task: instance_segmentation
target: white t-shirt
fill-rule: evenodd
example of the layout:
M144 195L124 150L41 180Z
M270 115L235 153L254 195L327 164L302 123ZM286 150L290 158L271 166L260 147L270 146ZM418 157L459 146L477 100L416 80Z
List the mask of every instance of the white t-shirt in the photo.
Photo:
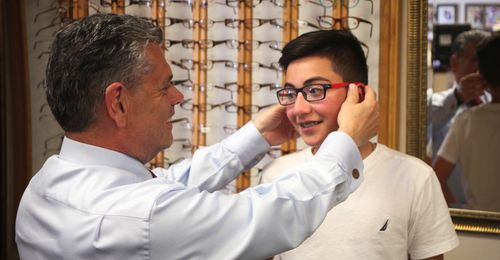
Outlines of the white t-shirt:
M500 211L500 192L498 188L500 180L500 104L485 104L480 106L468 109L458 116L445 139L441 148L437 154L453 164L461 163L464 173L464 178L468 207L476 209L495 211Z
M364 160L365 168L365 179L363 184L345 201L330 211L324 221L311 237L306 240L297 248L279 255L276 259L379 259L383 260L394 259L407 259L408 255L413 259L420 259L442 254L456 247L459 242L453 227L447 206L443 197L439 183L432 169L423 162L415 158L390 149L383 145L378 144L376 149ZM278 158L267 167L263 173L263 182L268 182L280 177L281 170L289 168L308 160L313 156L310 148Z

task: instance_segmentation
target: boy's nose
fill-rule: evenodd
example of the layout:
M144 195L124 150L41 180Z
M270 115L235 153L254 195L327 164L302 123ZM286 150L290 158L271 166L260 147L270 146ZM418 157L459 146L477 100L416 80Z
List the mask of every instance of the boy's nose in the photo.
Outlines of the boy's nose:
M300 114L307 113L310 111L310 105L308 101L305 98L303 94L304 93L298 93L294 105L293 103L294 109L296 114Z

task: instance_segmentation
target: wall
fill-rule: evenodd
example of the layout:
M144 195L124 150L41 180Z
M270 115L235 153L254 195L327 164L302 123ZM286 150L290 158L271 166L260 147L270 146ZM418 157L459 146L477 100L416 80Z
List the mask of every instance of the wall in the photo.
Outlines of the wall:
M479 234L471 233L459 232L460 245L455 249L444 255L446 260L460 260L483 259L500 259L500 235L491 235Z

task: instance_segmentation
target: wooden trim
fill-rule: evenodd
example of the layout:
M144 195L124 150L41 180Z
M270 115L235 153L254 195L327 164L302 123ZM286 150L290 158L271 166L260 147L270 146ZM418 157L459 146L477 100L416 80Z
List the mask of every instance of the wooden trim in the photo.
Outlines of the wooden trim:
M451 208L450 212L455 228L455 230L460 231L479 233L484 233L489 234L500 235L500 212L493 212L473 210L461 209L455 209Z
M112 13L121 14L125 14L125 0L119 0L115 1L112 1Z
M380 127L378 137L378 142L382 143L393 149L398 149L399 120L398 118L399 104L399 76L401 72L399 61L399 43L401 40L400 30L401 18L399 1L384 1L380 6L380 49L379 72L379 93L380 115Z
M6 81L5 50L5 32L4 28L5 23L4 1L0 0L0 143L5 144L0 146L0 172L7 173L7 149L6 145L7 137L7 125L6 112L7 108L6 103L7 99L6 94L6 86L8 85ZM0 259L7 259L7 251L9 247L8 241L9 239L7 227L8 225L7 216L8 212L7 189L8 185L7 180L7 174L1 174L0 177L0 240Z
M427 106L426 98L427 80L427 30L427 2L413 0L408 2L407 17L408 15L407 30L407 106L406 127L407 131L406 138L406 153L425 160L426 134L426 128Z
M250 83L252 83L252 70L245 70L243 66L238 66L238 85L244 85L244 88L238 88L237 101L238 106L252 105L252 96ZM240 192L249 187L251 183L249 171L245 171L236 178L236 191ZM241 45L238 50L238 62L251 64L253 60L253 50L245 48L245 46ZM242 42L246 40L250 41L253 40L253 29L246 26L243 22L239 27L238 40ZM242 20L253 18L253 7L243 3L239 6L238 18ZM238 109L237 114L237 124L238 128L242 127L246 123L251 120L251 115L247 113L242 109Z
M12 146L6 146L2 147L2 193L2 223L2 243L1 247L2 254L0 258L5 259L10 259L17 256L17 252L14 240L14 225L18 205L24 191L32 175L31 140L31 102L29 85L26 28L25 24L24 1L1 1L1 33L2 49L0 50L2 58L1 82L2 94L2 139L11 140Z
M298 26L293 26L292 21L295 21L299 19L299 8L298 1L286 1L283 10L283 19L288 22L285 26L283 30L283 34L282 39L285 43L287 43L294 39L298 37ZM297 151L297 139L293 139L281 145L281 151L282 155L288 154ZM285 73L283 73L281 85L285 85Z
M200 131L199 125L206 125L206 109L200 109L199 104L206 104L207 99L206 92L201 90L200 86L207 84L207 69L201 67L201 61L207 61L207 49L200 48L200 44L196 44L193 53L193 60L200 62L194 69L193 73L194 77L193 100L192 98L193 106L192 121L193 125L192 144L192 153L197 149L199 145L206 145L206 134ZM193 15L193 19L197 21L206 20L208 17L208 11L206 7L202 6L200 1L195 1L192 3ZM200 24L193 29L193 40L198 41L207 39L208 35L207 27L201 28Z

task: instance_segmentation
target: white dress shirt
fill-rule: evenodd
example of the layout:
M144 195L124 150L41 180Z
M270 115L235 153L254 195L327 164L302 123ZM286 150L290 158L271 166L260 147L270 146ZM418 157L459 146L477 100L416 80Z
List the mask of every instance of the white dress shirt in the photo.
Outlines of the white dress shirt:
M333 206L346 199L348 195L358 187L363 178L363 164L357 148L351 138L340 132L331 133L312 160L293 169L274 182L253 187L237 194L226 194L216 191L235 179L240 171L252 166L258 156L270 148L252 123L247 123L242 129L218 144L198 150L190 161L186 160L167 169L155 169L156 178L138 161L124 154L64 138L60 154L49 158L41 169L32 179L21 200L16 221L16 240L21 259L263 259L297 246L316 229Z

